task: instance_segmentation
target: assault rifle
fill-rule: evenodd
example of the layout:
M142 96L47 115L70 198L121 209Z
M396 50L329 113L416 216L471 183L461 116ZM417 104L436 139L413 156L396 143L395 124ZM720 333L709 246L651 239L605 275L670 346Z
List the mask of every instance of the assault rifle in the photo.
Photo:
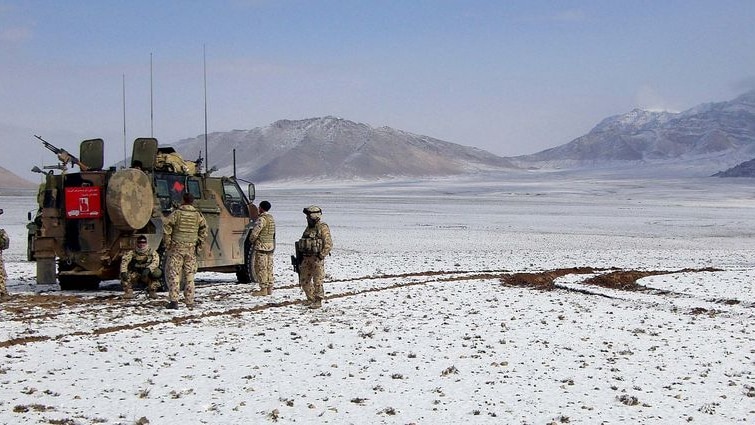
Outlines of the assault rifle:
M293 267L293 270L298 274L300 274L300 266L303 259L299 246L299 241L295 242L295 255L291 255L291 263Z
M76 157L67 152L65 149L59 148L55 146L48 142L38 135L33 136L43 142L44 147L56 154L58 159L65 165L69 162L75 165L78 165L81 171L86 171L90 168L84 164Z

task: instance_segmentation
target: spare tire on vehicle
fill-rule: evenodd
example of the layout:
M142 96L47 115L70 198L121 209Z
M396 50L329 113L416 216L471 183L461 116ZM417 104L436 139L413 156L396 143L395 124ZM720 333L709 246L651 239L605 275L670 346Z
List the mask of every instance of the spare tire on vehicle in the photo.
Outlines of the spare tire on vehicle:
M152 185L148 176L139 169L124 169L117 172L109 179L106 196L107 212L113 224L120 230L135 230L140 229L147 225L151 217L154 199Z

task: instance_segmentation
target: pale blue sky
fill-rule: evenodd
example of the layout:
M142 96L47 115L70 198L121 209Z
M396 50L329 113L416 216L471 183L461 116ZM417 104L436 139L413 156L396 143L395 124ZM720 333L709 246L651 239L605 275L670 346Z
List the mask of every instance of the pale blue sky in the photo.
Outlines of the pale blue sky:
M567 142L589 131L599 120L637 107L678 111L706 102L729 100L755 86L755 1L720 1L484 1L230 0L200 1L22 1L0 0L0 127L1 165L30 179L29 168L53 161L31 135L36 134L75 152L82 139L100 137L106 140L109 162L123 159L123 78L125 74L127 141L150 135L150 54L153 66L153 135L166 144L204 133L203 49L206 45L208 124L209 132L256 128L280 119L299 119L332 115L378 127L387 126L486 150L505 156L532 153Z

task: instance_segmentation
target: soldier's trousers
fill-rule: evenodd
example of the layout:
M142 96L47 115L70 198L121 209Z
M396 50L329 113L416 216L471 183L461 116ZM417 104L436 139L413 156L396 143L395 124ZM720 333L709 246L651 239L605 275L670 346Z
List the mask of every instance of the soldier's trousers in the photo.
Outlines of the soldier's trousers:
M156 292L160 285L159 282L150 278L148 279L143 279L141 273L136 271L128 271L128 277L125 281L121 281L125 294L133 293L133 289L134 285L141 282L145 283L146 287L149 292Z
M197 268L197 261L194 244L180 244L174 243L166 254L166 277L169 287L169 301L178 301L181 281L185 280L184 295L184 300L187 305L192 305L194 301L195 284L194 279Z
M300 266L299 283L304 291L306 296L309 301L321 301L324 297L324 291L323 284L325 273L324 260L320 260L315 256L305 256Z
M7 278L7 274L4 265L4 261L2 256L2 252L0 252L0 296L8 294L6 284Z
M255 278L261 289L272 288L274 281L273 264L273 251L254 251L253 269Z

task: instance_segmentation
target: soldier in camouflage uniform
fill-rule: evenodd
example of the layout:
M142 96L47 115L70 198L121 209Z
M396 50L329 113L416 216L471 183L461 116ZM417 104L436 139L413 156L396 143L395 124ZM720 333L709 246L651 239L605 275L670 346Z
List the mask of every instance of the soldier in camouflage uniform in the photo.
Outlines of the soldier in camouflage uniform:
M4 265L4 260L1 252L9 247L10 239L5 230L0 228L0 302L9 300L10 298L6 287L7 275ZM3 210L0 208L0 215L3 214Z
M324 293L323 282L325 274L324 261L325 257L329 255L332 249L331 233L327 224L321 221L322 211L319 207L313 205L302 210L307 216L307 227L297 245L303 258L299 267L299 283L305 293L310 308L320 308Z
M193 205L194 197L189 193L183 193L183 204L165 219L163 240L166 248L166 275L169 287L169 301L167 309L178 309L178 300L181 281L185 279L184 300L188 308L193 308L194 302L194 276L197 270L197 252L201 251L208 233L206 221L202 214Z
M136 248L125 253L121 259L120 274L121 282L124 289L124 299L133 299L133 287L135 283L140 282L145 284L147 289L149 298L153 299L157 297L156 292L160 285L158 279L162 276L162 272L159 267L160 263L159 254L149 247L146 236L140 235L137 239L137 243Z
M273 217L269 212L271 205L269 201L262 201L259 205L259 215L251 232L249 238L254 249L253 269L255 276L255 280L259 283L260 289L251 293L255 296L266 296L272 294L274 281L273 264L273 258L275 247L275 222Z

